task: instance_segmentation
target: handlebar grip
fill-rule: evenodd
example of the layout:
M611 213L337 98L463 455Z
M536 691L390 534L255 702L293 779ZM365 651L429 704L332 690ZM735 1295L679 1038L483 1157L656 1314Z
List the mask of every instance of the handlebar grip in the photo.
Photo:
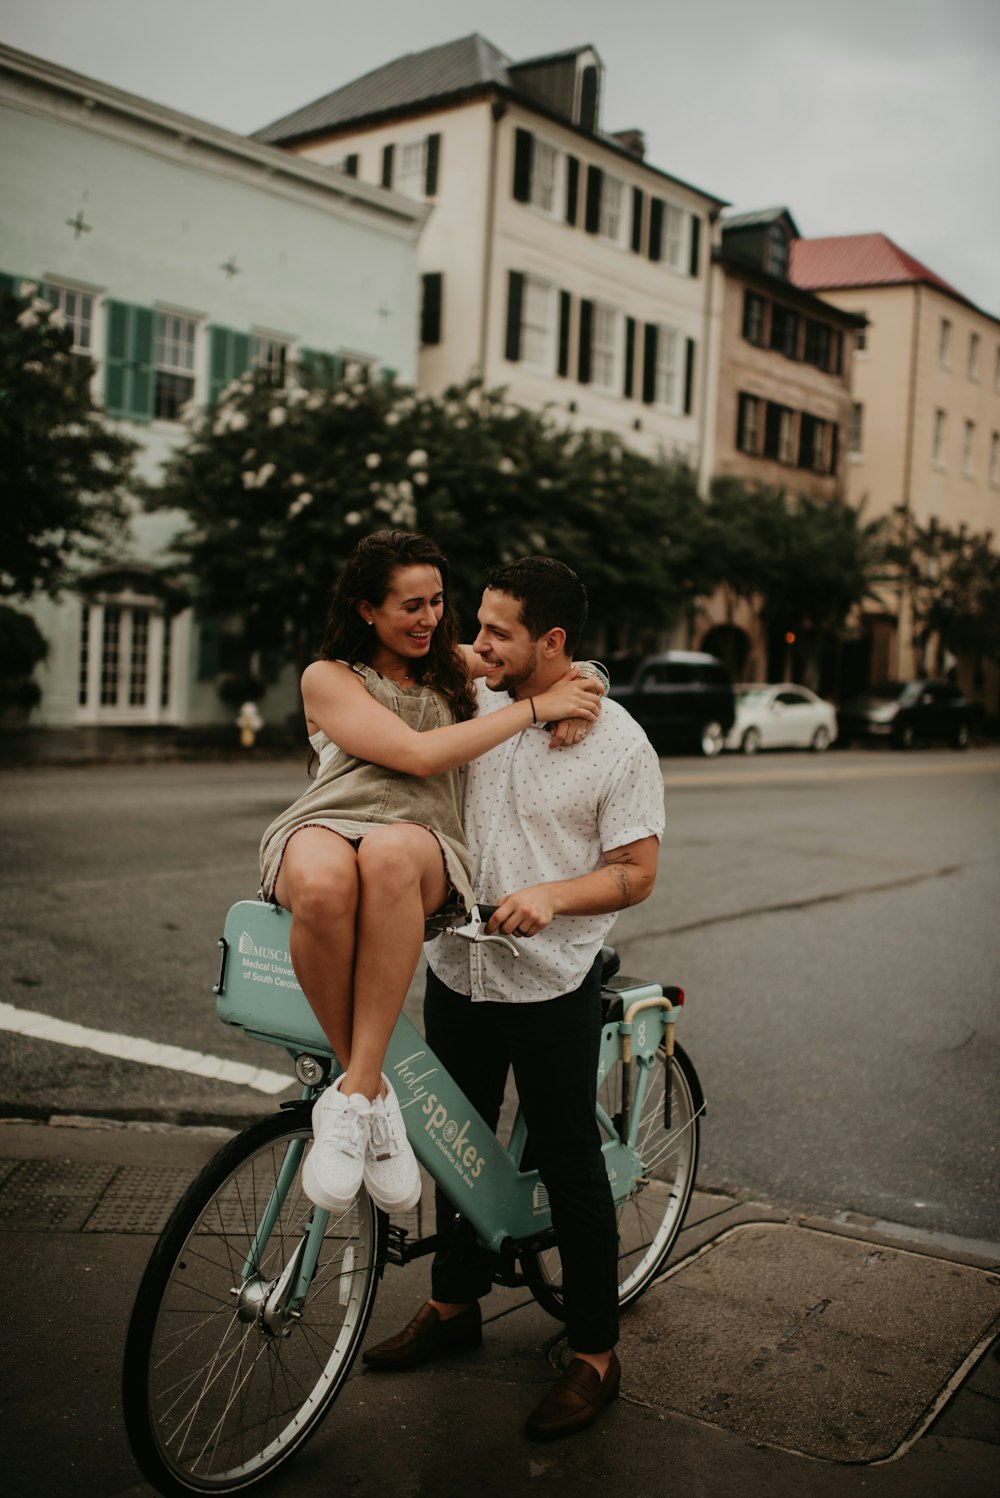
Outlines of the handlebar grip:
M497 909L497 905L478 904L478 908L480 916L484 925L488 923Z

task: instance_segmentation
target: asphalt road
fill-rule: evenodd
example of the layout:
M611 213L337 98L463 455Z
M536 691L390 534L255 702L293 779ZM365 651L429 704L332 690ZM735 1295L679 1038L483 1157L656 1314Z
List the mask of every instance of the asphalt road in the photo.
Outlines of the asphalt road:
M697 1063L709 1102L699 1184L828 1214L847 1210L961 1237L1000 1240L1000 1106L996 1081L1000 1054L1000 751L945 752L776 755L715 761L663 760L669 820L657 889L650 901L620 917L614 938L629 973L682 983L689 996L679 1035ZM0 997L4 1003L75 1023L281 1070L284 1058L218 1025L211 991L224 912L232 901L255 895L256 849L262 827L304 786L304 761L7 770L0 777L4 926ZM267 1111L275 1101L239 1085L0 1030L0 1112L19 1117L75 1112L130 1118L227 1121ZM407 1003L419 1013L419 980Z

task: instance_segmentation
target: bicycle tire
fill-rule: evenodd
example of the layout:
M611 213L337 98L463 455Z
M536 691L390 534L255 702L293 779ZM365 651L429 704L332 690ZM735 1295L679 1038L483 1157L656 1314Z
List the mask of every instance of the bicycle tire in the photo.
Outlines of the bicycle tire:
M346 1380L368 1324L384 1259L386 1220L364 1191L346 1213L330 1214L316 1268L299 1317L271 1315L271 1327L264 1326L262 1308L315 1210L301 1190L301 1158L261 1255L257 1275L241 1277L262 1212L271 1197L288 1148L294 1141L312 1139L309 1101L259 1121L227 1143L202 1170L176 1206L153 1251L138 1292L127 1333L123 1364L123 1407L128 1438L138 1467L157 1490L167 1496L239 1492L268 1477L314 1434Z
M671 1128L664 1129L664 1052L661 1046L657 1065L650 1080L636 1134L637 1148L645 1166L647 1183L618 1206L619 1254L619 1308L633 1304L651 1285L664 1266L682 1228L695 1183L700 1143L700 1121L705 1103L694 1066L679 1044L675 1044L671 1078ZM560 1256L556 1246L522 1257L522 1270L536 1301L559 1321L564 1319ZM613 1068L599 1090L598 1099L611 1118L620 1112L621 1062ZM633 1088L637 1062L631 1061Z

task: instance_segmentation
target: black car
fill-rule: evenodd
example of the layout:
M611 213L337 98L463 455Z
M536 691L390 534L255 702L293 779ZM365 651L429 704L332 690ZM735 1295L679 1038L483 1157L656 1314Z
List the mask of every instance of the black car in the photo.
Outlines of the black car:
M845 745L855 740L882 741L898 748L911 748L918 742L946 742L961 750L969 747L978 709L965 698L955 683L940 679L905 682L884 682L838 708L839 743Z
M735 718L735 700L731 676L723 662L708 654L686 651L671 651L659 656L624 656L608 662L611 676L611 697L621 703L639 722L656 748L670 747L694 750L712 758L719 753Z

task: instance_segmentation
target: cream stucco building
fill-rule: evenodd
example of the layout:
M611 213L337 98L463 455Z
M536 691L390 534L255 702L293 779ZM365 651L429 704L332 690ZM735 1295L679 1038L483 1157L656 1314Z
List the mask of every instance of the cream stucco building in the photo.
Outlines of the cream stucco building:
M24 283L36 285L63 312L78 351L94 359L93 392L109 416L141 442L140 475L154 480L164 458L185 434L179 411L186 401L208 402L228 380L256 364L284 384L305 348L415 379L420 285L416 250L427 209L412 199L325 168L0 46L0 288L16 291ZM46 725L184 725L229 721L216 689L226 637L217 620L198 619L164 589L159 568L182 516L144 513L136 504L126 546L112 567L80 578L79 588L57 602L36 599L31 608L50 645L50 657L38 674L43 700L31 721ZM297 700L297 686L285 671L262 704L265 718L283 717Z
M645 161L641 131L607 134L600 123L603 65L592 47L515 64L481 36L472 36L389 63L262 129L256 137L308 160L335 166L364 184L383 184L432 207L419 250L423 284L418 383L434 393L472 378L508 388L514 401L532 408L550 407L560 420L617 432L643 452L680 454L703 472L711 456L715 389L710 263L722 200Z
M853 505L866 504L866 514L894 516L899 527L936 520L948 528L1000 535L1000 319L983 311L882 234L799 240L792 247L791 278L833 305L864 316L868 324L851 358L852 408L847 457L847 496ZM917 659L905 597L890 591L865 620L871 678L917 676L925 663ZM997 713L997 669L963 661L959 666L963 687Z

